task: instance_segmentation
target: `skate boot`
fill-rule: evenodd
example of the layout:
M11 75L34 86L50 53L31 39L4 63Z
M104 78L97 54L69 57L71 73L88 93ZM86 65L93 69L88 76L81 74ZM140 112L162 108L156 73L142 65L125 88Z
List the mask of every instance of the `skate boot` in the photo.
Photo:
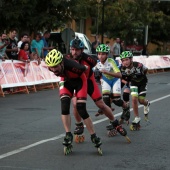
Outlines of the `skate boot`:
M147 106L144 106L144 111L145 121L149 121L148 117L149 111L150 102L147 100L148 101Z
M135 117L134 121L133 119L131 126L130 124L130 129L131 131L135 131L140 129L140 122L141 118L139 117Z
M71 132L67 132L65 137L64 138L63 144L64 146L64 155L67 155L72 152L72 149L73 145L72 147L73 136Z
M99 154L102 155L102 149L99 147L103 144L102 143L100 138L95 135L97 134L93 134L92 136L91 134L91 141L93 142L95 147L96 147Z
M80 143L84 142L85 138L85 136L83 134L84 130L84 126L82 122L78 123L76 123L76 127L74 131L74 135L75 135L74 139L76 143Z
M125 120L128 126L129 123L130 115L130 108L129 103L127 103L127 107L122 109L124 110L123 111L120 119L119 122L121 125L124 121Z
M111 122L114 129L116 129L117 133L118 132L123 136L124 136L129 143L132 141L130 139L127 135L127 130L126 132L125 128L122 127L122 126L117 119L115 121Z

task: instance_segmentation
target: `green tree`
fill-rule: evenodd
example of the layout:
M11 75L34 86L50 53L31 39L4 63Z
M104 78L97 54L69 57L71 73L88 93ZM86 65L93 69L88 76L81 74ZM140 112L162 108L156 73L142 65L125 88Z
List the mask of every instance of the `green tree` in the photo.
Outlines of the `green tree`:
M150 2L146 1L130 0L119 0L112 2L108 1L105 2L104 19L104 32L111 38L120 37L127 40L131 38L135 33L137 29L142 28L149 23L151 19L149 10L150 6ZM101 34L102 23L101 16L101 11L100 13L99 30ZM102 7L102 5L100 5L100 10Z
M121 38L126 40L127 41L131 39L135 36L143 37L143 34L145 34L141 31L147 24L149 28L149 34L148 41L156 42L158 41L167 42L170 38L170 31L169 33L170 22L169 17L170 19L170 2L158 2L146 0L115 0L113 1L108 0L104 1L104 31L108 36L110 38L121 37ZM99 15L99 28L98 28L100 35L102 32L102 9L103 5L101 2L99 5L100 12ZM96 26L95 26L90 29L94 32L97 30ZM97 11L95 11L95 16L92 12L90 16L96 17Z
M27 0L1 0L0 9L0 13L1 13L0 17L1 25L1 31L4 30L8 29L12 27L18 28L21 31L26 30L30 32L34 32L38 30L47 29L51 30L52 29L56 29L63 26L64 24L72 21L72 19L81 18L86 18L87 14L86 11L87 1L85 0L80 1L78 0L31 0L33 1Z
M153 19L150 24L149 37L149 39L151 42L163 47L164 52L165 51L167 46L167 42L170 41L170 30L169 32L170 24L170 2L152 2L152 11ZM163 43L160 43L161 42Z
M50 30L65 26L65 24L70 22L74 19L75 20L85 19L89 17L95 18L98 21L97 24L90 28L94 34L98 30L101 35L102 31L102 10L103 6L102 1L99 3L95 0L40 0L0 0L0 31L7 30L12 27L18 28L20 32L24 31L28 31L30 33L46 29ZM169 40L170 34L169 28L170 26L170 2L158 2L147 0L104 0L104 31L108 36L110 38L120 37L127 41L128 40L137 35L142 37L144 32L138 31L146 25L150 26L149 27L149 41L153 41L155 42L159 41L166 42Z

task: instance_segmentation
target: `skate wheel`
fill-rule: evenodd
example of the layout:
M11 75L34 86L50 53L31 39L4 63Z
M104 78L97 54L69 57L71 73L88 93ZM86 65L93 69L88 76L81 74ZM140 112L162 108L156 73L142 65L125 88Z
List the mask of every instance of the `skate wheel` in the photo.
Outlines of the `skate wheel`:
M97 149L100 156L101 155L102 157L103 153L102 150L99 146Z
M135 129L133 125L130 125L130 130L132 131L136 130Z
M85 136L83 135L75 135L75 141L76 143L80 143L84 142L85 138Z
M77 135L75 135L75 142L78 143L79 143L79 136Z
M142 126L138 125L139 126L130 125L130 129L131 131L135 131L140 130L140 127Z
M64 147L64 155L68 155L70 153L70 149L68 147Z
M72 152L72 146L65 146L64 149L64 155L67 155Z
M125 136L126 140L130 143L131 143L131 141L129 137L127 136Z
M147 122L149 121L148 116L145 116L144 120Z
M80 143L84 142L85 138L85 136L83 135L81 136L79 136L79 141Z
M111 130L107 132L109 138L110 137L114 137L117 133L118 132L114 129L112 130Z

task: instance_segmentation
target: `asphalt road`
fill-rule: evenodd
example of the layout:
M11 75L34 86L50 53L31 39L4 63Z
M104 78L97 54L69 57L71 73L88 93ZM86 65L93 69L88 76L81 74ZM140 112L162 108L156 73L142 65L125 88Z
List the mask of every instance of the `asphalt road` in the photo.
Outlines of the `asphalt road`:
M129 138L131 139L132 143L128 143L125 138L119 135L109 138L107 135L105 127L108 123L108 120L103 116L95 117L94 114L96 113L97 109L92 100L88 98L87 107L89 112L95 125L97 135L102 138L102 144L103 156L99 156L96 149L91 142L86 128L85 131L85 142L81 144L73 143L73 151L69 156L64 156L62 143L64 134L64 129L61 121L60 102L58 95L58 89L38 91L37 93L8 95L4 98L0 96L0 170L73 170L84 170L88 169L93 170L138 170L170 170L170 138L169 134L170 124L170 72L163 73L153 74L148 75L149 80L147 97L151 102L149 118L151 123L144 122L143 107L139 106L140 115L142 118L140 131L130 131L129 127L125 123L123 126L127 129ZM114 113L116 118L120 117L121 108L115 107ZM74 118L72 115L72 132L74 129ZM131 111L131 121L134 119L133 111Z

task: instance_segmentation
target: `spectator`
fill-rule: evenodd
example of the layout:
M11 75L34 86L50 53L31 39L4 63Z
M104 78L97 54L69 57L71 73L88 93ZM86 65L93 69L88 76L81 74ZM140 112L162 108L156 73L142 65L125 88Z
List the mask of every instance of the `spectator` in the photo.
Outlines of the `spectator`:
M133 43L133 44L137 46L138 44L137 38L134 38Z
M18 56L18 60L20 60L26 62L30 62L29 53L29 46L30 46L28 42L23 42L20 48L20 50Z
M92 54L96 54L96 49L99 44L100 46L100 43L98 35L97 34L94 38L96 39L94 40L96 41L92 42Z
M35 37L36 38L32 40L31 43L31 51L34 53L36 53L38 58L43 58L43 51L44 45L43 40L41 40L42 37L40 33L36 33Z
M147 45L144 45L142 52L142 56L143 55L148 57L149 56L147 50Z
M23 42L29 41L28 40L28 34L26 33L24 33L21 35L21 39L18 43L18 49L20 49Z
M48 42L48 40L50 36L50 32L49 31L45 31L42 37L42 38L44 45L43 52L44 58L45 58L49 51L53 49L55 47L49 47Z
M11 29L9 35L9 43L7 47L6 48L6 53L9 59L17 60L18 58L18 51L17 42L15 38L16 38L17 30L15 29Z
M106 41L106 45L110 47L109 48L111 47L110 42L111 41Z
M8 58L5 52L6 51L6 47L9 43L7 39L7 38L6 34L2 33L1 35L0 33L0 60L1 58L3 62L5 59L9 59Z
M108 49L111 49L110 41L106 41L106 45L110 48ZM113 57L111 52L109 50L108 57L108 58L112 58Z
M125 52L125 44L123 40L122 40L120 44L120 52L121 54L124 50Z
M114 43L112 48L111 51L113 55L113 57L115 60L117 56L118 57L120 54L120 49L121 51L120 46L120 38L116 38L116 42Z
M28 34L27 40L30 44L31 42L31 38Z

